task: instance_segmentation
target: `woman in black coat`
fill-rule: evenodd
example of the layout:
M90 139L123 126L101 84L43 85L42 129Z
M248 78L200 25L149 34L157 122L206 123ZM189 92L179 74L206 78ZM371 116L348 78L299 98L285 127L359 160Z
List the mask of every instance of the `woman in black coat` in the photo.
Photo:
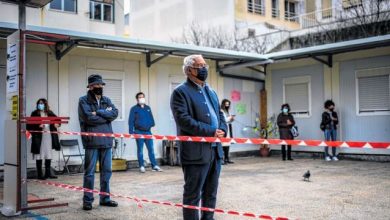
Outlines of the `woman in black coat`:
M295 124L295 121L293 116L290 112L290 108L289 104L283 104L281 107L281 111L282 111L278 116L277 120L277 124L279 128L280 139L285 140L293 140L294 138L292 134L291 129ZM287 160L293 160L291 156L291 145L287 145ZM286 145L282 145L282 159L286 161Z
M49 178L53 179L58 178L51 173L51 158L52 160L51 150L54 149L58 151L60 150L60 146L58 134L50 133L40 133L32 132L31 147L31 152L33 155L33 157L36 161L36 165L37 169L38 179L45 179ZM47 100L42 98L37 101L36 105L36 109L31 113L31 117L57 117L50 109ZM27 124L27 130L34 131L47 131L56 132L60 124ZM45 160L45 175L43 175L42 170L42 161Z

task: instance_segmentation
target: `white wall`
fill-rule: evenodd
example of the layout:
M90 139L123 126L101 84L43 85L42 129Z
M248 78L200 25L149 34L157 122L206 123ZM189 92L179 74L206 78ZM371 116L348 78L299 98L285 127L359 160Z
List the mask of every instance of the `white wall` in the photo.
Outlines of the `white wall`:
M47 53L43 52L36 52L28 51L26 59L26 115L30 116L31 112L36 109L36 103L38 99L43 98L48 98L48 84L47 57ZM28 160L29 158L28 165L32 166L36 165L32 159L31 148L31 141L28 141L28 147L27 145L28 153ZM57 153L53 152L53 157L56 158ZM52 105L51 100L48 100L50 106Z
M342 125L341 130L345 140L366 141L390 141L390 115L370 115L362 116L357 114L356 105L357 105L356 86L355 82L356 78L355 74L357 70L385 67L389 67L390 56L380 56L376 57L340 62L340 102L349 104L339 105L340 114L343 116L341 121ZM389 150L377 150L378 153L385 153L390 154Z
M231 100L231 107L230 114L236 114L236 120L233 124L233 136L238 138L241 137L252 137L259 138L259 136L252 130L255 125L256 118L256 114L260 114L260 90L264 87L263 83L256 82L252 82L244 80L228 78L225 77L223 80L224 84L224 91L223 96L219 96L220 102L225 98ZM232 152L247 151L256 150L260 149L258 145L238 144L233 144L230 151ZM241 95L241 99L238 101L233 101L231 98L231 94L232 90L239 91ZM237 105L242 104L246 106L246 114L240 114L237 110Z
M27 8L26 13L28 25L44 26L46 27L66 29L77 31L87 32L110 35L117 35L122 36L124 33L124 17L123 0L116 0L115 9L115 20L114 24L106 22L102 22L90 20L89 15L89 0L79 0L77 3L77 13L62 12L49 9L49 4L42 9ZM18 22L18 7L12 4L0 2L0 21L16 23Z
M87 83L87 70L95 70L103 72L108 71L120 72L124 74L124 94L125 108L123 109L124 113L124 119L114 121L112 125L115 133L128 133L128 119L130 108L134 103L135 98L134 97L139 90L139 62L135 61L127 61L119 59L114 59L83 56L74 56L69 56L68 69L67 73L61 73L63 74L67 74L69 86L68 91L69 96L65 100L60 97L60 108L65 110L63 114L65 114L71 118L69 125L63 128L63 130L74 131L80 131L78 116L78 103L79 97L85 95L87 91L86 87ZM127 148L124 154L125 155L125 159L132 160L136 159L136 149L135 141L133 140L126 139ZM75 137L64 136L60 138L68 139ZM66 90L68 88L61 88ZM81 145L81 139L79 138Z
M174 38L182 37L184 27L194 22L198 23L204 28L215 26L220 26L224 27L228 30L234 30L234 0L215 0L211 1L207 0L154 0L153 3L151 1L137 0L132 0L131 3L130 19L131 37L135 38L150 39L164 41L170 41Z

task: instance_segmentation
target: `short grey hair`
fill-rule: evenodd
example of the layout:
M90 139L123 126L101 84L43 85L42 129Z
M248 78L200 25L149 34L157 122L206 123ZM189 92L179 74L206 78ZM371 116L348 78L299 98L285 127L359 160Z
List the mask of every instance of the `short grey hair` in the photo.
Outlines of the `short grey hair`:
M202 55L198 54L193 54L195 55L190 55L184 58L183 63L183 72L186 76L187 75L188 69L193 66L194 62L195 64L195 59L201 57L199 58L203 58Z

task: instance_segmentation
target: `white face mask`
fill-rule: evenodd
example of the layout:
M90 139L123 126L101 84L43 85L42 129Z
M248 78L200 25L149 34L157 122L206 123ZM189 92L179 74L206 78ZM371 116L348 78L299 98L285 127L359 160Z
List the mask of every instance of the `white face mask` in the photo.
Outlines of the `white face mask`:
M139 98L138 101L139 105L140 103L141 105L146 103L146 99L144 98Z

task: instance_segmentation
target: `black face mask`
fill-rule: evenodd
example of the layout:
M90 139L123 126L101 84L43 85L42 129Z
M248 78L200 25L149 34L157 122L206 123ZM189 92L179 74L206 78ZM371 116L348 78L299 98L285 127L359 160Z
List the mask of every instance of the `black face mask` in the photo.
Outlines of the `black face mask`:
M202 68L197 69L197 74L196 78L202 81L206 81L206 80L208 76L208 69L206 67L202 67Z
M103 93L103 88L98 88L96 87L92 89L92 92L96 95L102 95Z
M228 110L230 109L230 106L225 106L225 109Z

